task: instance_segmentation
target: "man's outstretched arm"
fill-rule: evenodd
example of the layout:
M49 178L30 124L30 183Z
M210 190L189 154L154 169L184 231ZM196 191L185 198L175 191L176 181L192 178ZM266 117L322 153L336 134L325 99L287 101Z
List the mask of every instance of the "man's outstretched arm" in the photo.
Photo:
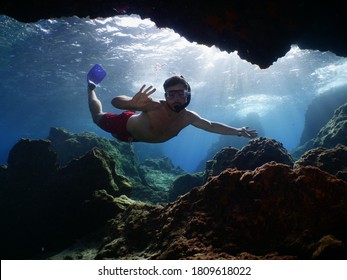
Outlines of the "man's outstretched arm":
M197 114L193 112L189 112L192 114L192 120L191 124L196 127L204 130L209 132L226 135L233 135L242 136L250 138L254 138L257 137L257 131L255 130L249 130L248 127L236 128L226 125L222 123L214 122L212 122L206 119L202 118Z

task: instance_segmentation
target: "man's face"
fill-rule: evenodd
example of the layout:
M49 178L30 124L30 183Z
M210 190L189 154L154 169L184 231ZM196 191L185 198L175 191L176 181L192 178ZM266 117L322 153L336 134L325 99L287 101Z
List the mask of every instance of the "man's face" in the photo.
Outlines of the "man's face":
M168 105L173 111L178 112L182 110L183 109L187 102L187 94L186 94L184 85L180 84L178 84L167 88L165 96Z

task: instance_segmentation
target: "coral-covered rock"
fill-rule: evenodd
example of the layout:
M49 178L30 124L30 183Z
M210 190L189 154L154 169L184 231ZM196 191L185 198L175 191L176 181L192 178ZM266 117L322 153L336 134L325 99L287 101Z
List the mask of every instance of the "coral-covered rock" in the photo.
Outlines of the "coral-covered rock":
M233 148L237 150L241 149L243 147L249 143L250 139L243 137L233 137L229 135L219 135L218 140L214 143L211 146L207 152L205 158L201 161L196 170L196 172L200 172L206 169L211 169L205 165L206 163L211 160L214 156L226 147ZM260 117L256 112L252 112L243 117L235 117L228 125L235 127L243 127L246 123L248 127L255 128L260 136L265 134L262 125L260 121ZM214 174L216 175L221 172Z
M185 173L181 168L175 167L171 161L167 156L163 158L155 159L146 159L138 168L141 180L142 185L135 185L133 189L132 198L142 201L146 201L152 203L167 203L170 189L173 183L177 178Z
M3 184L0 189L0 205L1 221L5 225L0 232L0 238L7 241L1 243L0 253L2 258L10 259L41 258L57 250L61 250L74 242L75 239L80 237L92 230L96 230L117 213L120 209L113 200L113 196L130 193L131 187L129 180L117 173L114 162L104 151L93 149L79 159L73 160L63 168L58 169L57 156L51 149L50 140L20 140L9 153L8 168L1 168Z
M179 177L173 182L172 187L169 192L169 200L170 202L174 201L180 196L187 193L188 192L195 187L201 186L203 183L203 174L201 173L197 173L195 174L186 174Z
M308 141L315 137L323 126L331 119L336 109L347 102L347 88L344 86L340 87L334 88L325 93L320 95L315 98L308 107L305 114L305 123L303 131L301 137L300 141L300 145L304 145Z
M58 167L56 153L51 150L51 142L48 140L37 140L21 139L11 150L8 157L8 164L7 173L12 183L21 184L21 183L28 184L33 183L40 184L49 177L57 173Z
M204 177L204 182L206 182L208 178L208 177L217 175L221 173L224 169L231 168L235 167L233 163L236 154L239 150L233 147L228 146L222 149L214 156L212 160L207 161L206 166Z
M232 162L233 166L241 170L253 170L258 167L268 162L274 161L278 163L282 163L293 167L294 162L291 156L281 143L273 139L266 138L260 137L249 142L249 144L242 148L240 151L235 154L235 157Z
M146 167L150 168L154 170L160 170L164 172L165 173L170 173L179 175L182 174L183 170L181 168L177 167L174 166L171 160L167 157L162 157L164 158L150 159L146 159L141 165L141 167L145 168Z
M166 157L155 159L146 159L140 165L137 159L133 145L100 137L94 133L88 132L78 133L72 133L60 128L50 128L49 138L52 143L52 148L58 155L59 162L63 166L76 159L78 159L85 155L87 152L96 148L106 154L114 163L113 169L117 170L117 176L126 176L131 183L132 187L131 198L152 203L168 203L168 193L172 183L176 178L185 173L181 168L174 167L170 159ZM128 195L127 187L119 192ZM118 181L126 181L124 178Z
M270 161L287 164L293 166L294 162L291 156L281 143L273 139L265 138L261 138L260 138L251 141L240 150L233 147L225 147L218 152L213 158L213 159L206 162L206 167L203 178L203 182L207 182L208 178L219 174L227 168L236 168L240 170L252 170ZM194 177L186 176L174 182L173 188L170 192L170 201L174 201L174 198L187 192L197 185L198 180Z
M221 154L216 157L237 168L223 170L218 176L211 176L205 185L194 188L171 203L164 206L153 205L130 200L120 194L129 192L131 182L117 171L117 165L107 152L94 148L78 159L71 160L63 169L58 167L56 155L51 149L50 141L21 141L10 154L8 167L2 167L0 179L4 182L0 189L0 206L1 220L6 226L0 231L1 245L1 258L50 258L143 259L342 259L347 258L345 247L347 240L347 183L316 167L308 166L293 169L290 165L275 162L274 160L292 162L282 145L271 139L260 138L252 141L244 148L236 152L231 160ZM146 173L166 167L174 167L166 159L148 163ZM334 157L344 152L346 148L342 147L326 156L331 162L326 169L333 168ZM67 248L77 239L82 239L80 243L61 254L52 256L53 252ZM271 162L252 169L266 159ZM216 162L216 170L226 166ZM27 180L21 180L21 171ZM325 159L322 154L316 158Z
M328 236L325 236L317 242L318 243L313 246L316 247L316 248L312 256L313 259L345 259L346 255L346 249L344 244L341 240L337 240L334 236L330 235L326 235Z
M324 148L318 148L312 149L306 152L300 159L296 161L294 167L298 168L304 166L315 166L329 173L337 176L342 179L346 179L344 171L347 171L347 147L343 145L338 145L335 147L330 149Z
M73 160L66 166L59 170L58 178L55 181L56 185L65 186L80 196L84 197L84 194L90 193L98 189L105 189L109 194L113 195L130 194L131 190L131 182L125 177L118 174L115 168L115 162L108 157L107 153L101 150L93 149L78 160Z
M59 162L62 166L74 159L78 159L89 151L95 148L102 150L111 158L115 161L116 167L119 173L134 179L138 180L137 160L132 146L126 143L111 140L101 137L94 133L89 132L85 132L78 134L69 132L61 128L51 128L48 139L52 142L52 148L58 155Z
M347 103L346 103L335 110L333 115L326 125L320 129L319 133L312 139L306 142L305 144L298 147L293 152L293 156L297 159L307 151L310 149L321 147L326 148L332 148L339 144L347 145Z
M95 257L101 259L107 258L116 259L138 258L157 259L243 259L247 258L262 259L309 259L313 258L326 259L342 259L347 257L344 249L347 239L347 183L314 167L304 167L293 169L287 165L269 162L253 171L243 171L229 169L214 177L204 186L194 189L174 202L164 207L133 204L121 215L114 219L110 226L113 234L101 248Z
M293 166L294 162L291 156L283 146L283 144L273 139L265 138L260 137L260 138L252 140L240 150L230 147L223 148L221 151L216 154L212 160L207 162L205 171L204 182L206 182L209 176L217 175L227 168L236 168L240 170L252 170L268 162L275 161L273 162L282 163Z
M347 104L345 104L336 109L333 116L329 121L319 132L314 141L314 147L322 147L331 148L339 144L347 145Z

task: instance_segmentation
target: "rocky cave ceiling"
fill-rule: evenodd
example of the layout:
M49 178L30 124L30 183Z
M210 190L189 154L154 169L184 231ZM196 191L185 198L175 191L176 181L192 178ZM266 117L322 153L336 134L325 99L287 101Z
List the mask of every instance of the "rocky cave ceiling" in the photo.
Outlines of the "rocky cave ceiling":
M343 0L317 1L293 0L216 0L212 1L178 0L174 1L166 0L98 0L0 0L0 13L11 17L22 22L33 22L43 19L74 16L95 18L100 17L108 17L123 14L137 14L144 18L150 18L159 28L166 27L171 28L191 42L195 42L209 46L214 45L224 51L230 52L237 51L240 57L263 68L267 68L280 57L284 56L292 44L296 44L303 49L313 49L323 51L330 51L340 56L347 57L346 9L347 2Z

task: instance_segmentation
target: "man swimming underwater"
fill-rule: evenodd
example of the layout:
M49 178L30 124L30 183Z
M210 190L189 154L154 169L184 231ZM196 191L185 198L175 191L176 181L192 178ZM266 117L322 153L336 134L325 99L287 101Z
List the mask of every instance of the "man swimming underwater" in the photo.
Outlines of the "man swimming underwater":
M141 142L157 143L164 142L178 135L180 131L189 125L191 125L209 132L226 135L234 135L252 138L257 136L256 130L250 130L246 127L236 128L220 123L210 121L201 117L196 113L185 108L190 104L191 94L191 89L189 85L182 76L174 76L164 81L165 100L153 100L150 96L157 90L151 86L143 85L137 93L132 97L123 95L114 97L111 103L115 108L126 110L120 114L109 113L103 112L101 103L96 95L94 83L88 83L88 98L90 111L94 122L101 128L106 131L111 133L114 137L121 141L130 142L136 141ZM137 115L134 111L141 111Z

